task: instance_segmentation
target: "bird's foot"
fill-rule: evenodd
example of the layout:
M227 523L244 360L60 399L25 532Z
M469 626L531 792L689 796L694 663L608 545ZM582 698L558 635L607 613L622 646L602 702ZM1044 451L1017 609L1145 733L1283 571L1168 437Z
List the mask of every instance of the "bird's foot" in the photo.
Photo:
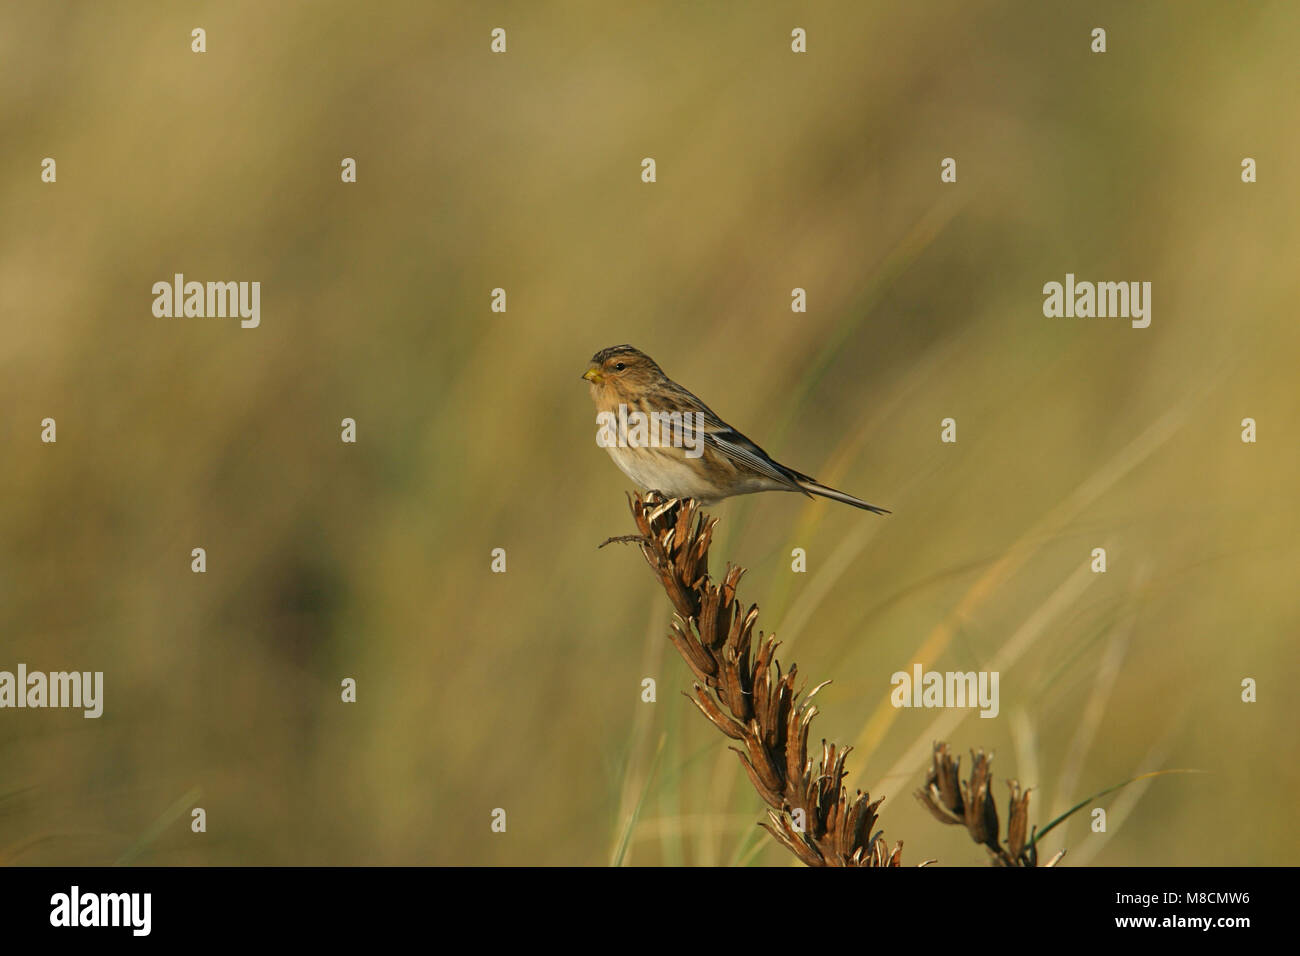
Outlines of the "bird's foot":
M656 490L652 490L647 492L643 500L647 508L647 520L652 524L658 519L683 504L686 499L670 496L663 492Z

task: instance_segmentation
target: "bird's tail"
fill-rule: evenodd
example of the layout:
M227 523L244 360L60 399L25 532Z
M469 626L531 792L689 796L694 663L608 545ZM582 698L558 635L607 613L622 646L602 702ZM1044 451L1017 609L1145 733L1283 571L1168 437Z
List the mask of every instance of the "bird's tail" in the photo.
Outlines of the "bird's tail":
M849 504L853 506L879 514L890 514L890 511L870 504L849 494L833 489L805 476L800 476L796 481L800 489L807 494L819 496Z

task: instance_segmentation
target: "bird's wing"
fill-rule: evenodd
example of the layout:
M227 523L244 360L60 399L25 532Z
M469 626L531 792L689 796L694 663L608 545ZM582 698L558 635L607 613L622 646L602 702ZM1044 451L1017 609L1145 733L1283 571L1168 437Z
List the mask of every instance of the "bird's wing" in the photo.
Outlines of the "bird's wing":
M694 395L673 382L671 403L674 411L694 412L702 415L704 443L744 470L751 471L783 485L797 486L797 478L807 478L776 462L758 445L730 426Z
M796 485L795 477L792 471L776 462L752 441L729 426L725 426L721 429L713 432L706 431L705 442L711 445L736 464L769 478L783 485Z

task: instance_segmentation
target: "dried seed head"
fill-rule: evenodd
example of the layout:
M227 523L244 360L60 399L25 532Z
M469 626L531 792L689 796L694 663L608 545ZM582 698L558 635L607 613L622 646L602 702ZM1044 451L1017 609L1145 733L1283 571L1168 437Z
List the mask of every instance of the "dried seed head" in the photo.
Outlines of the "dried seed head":
M736 590L745 569L728 564L718 585L708 576L708 552L717 520L702 513L694 500L667 499L652 493L629 500L644 559L659 579L676 612L668 636L696 677L692 702L711 723L739 745L734 748L751 783L770 808L767 822L758 824L809 866L901 866L902 843L889 847L876 827L881 800L859 791L850 797L843 784L848 750L824 741L816 772L807 748L810 725L818 710L809 701L822 685L805 695L795 688L796 666L783 674L775 655L778 645L773 635L755 637L758 606L741 607ZM1007 846L999 844L999 821L990 791L991 759L981 751L972 752L971 778L960 780L960 758L951 757L944 743L935 743L930 771L916 796L935 818L948 825L964 825L973 839L988 849L996 866L1034 866L1036 847L1027 839L1029 793L1012 781Z

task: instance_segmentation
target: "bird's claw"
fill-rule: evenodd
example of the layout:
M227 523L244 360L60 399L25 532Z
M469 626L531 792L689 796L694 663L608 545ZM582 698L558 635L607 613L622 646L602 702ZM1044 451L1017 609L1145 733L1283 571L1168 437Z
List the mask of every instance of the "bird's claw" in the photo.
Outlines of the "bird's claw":
M647 521L653 525L656 520L684 503L684 499L676 497L670 497L663 493L652 489L644 497L644 503L652 509L647 514Z

